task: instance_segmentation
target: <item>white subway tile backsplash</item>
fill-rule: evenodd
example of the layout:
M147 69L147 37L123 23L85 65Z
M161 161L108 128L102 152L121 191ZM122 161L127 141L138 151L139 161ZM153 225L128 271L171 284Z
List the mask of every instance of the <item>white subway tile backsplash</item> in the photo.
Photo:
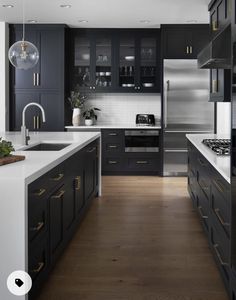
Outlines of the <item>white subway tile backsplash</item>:
M98 119L97 124L131 124L135 123L136 114L140 114L144 113L150 114L154 114L156 119L161 119L161 98L160 94L95 94L88 97L90 98L86 100L86 107L94 106L102 110L98 114Z

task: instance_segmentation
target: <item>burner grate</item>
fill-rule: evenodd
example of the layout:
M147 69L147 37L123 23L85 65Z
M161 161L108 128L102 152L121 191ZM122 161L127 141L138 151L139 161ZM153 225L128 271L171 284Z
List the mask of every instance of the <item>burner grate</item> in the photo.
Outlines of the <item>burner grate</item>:
M231 143L230 139L205 139L201 142L208 147L218 155L229 155L230 153L230 147Z

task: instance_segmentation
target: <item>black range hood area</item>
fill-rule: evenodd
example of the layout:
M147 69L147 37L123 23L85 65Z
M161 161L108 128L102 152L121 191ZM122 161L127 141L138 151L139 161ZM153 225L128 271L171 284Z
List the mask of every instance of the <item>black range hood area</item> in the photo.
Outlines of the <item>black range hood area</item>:
M198 67L202 69L230 69L231 67L231 29L229 25L223 32L222 32L205 47L198 55Z

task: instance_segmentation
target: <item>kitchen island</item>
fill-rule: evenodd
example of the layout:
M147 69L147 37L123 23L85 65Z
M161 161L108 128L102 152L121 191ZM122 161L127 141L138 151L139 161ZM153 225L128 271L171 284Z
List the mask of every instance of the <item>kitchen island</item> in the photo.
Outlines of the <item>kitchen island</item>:
M86 190L82 192L82 188L86 188L86 179L88 182L87 186L91 186L91 175L96 179L97 188L96 193L101 194L101 182L100 133L85 132L75 133L62 132L32 133L29 147L42 143L61 143L70 145L59 151L24 151L27 147L22 147L20 133L11 132L0 134L1 137L12 142L16 151L12 154L23 155L27 158L23 161L11 164L0 167L0 184L1 198L0 207L1 227L0 231L1 239L1 253L0 264L1 268L0 283L0 294L2 299L9 300L16 298L8 291L6 283L9 274L17 270L21 270L29 272L30 251L34 259L36 255L34 248L38 249L42 243L40 235L41 228L44 236L50 239L49 230L50 224L55 227L53 222L52 217L48 217L49 213L45 213L45 220L41 226L37 224L36 228L40 228L39 233L35 230L35 236L31 236L30 225L31 220L29 216L29 201L33 201L32 206L33 210L40 201L44 201L46 210L53 211L53 203L57 204L62 201L64 196L67 201L74 195L80 197L86 194ZM76 159L78 159L78 167L82 169L77 171L82 175L76 177L71 182L67 183L71 177L70 170L72 170L77 163ZM47 200L45 189L39 187L39 192L35 192L35 183L40 186L41 182L50 187ZM75 188L75 192L68 191L68 197L62 194L65 186L68 190L68 185ZM55 174L49 173L56 169L60 170L59 174ZM94 193L88 195L86 201L90 201ZM97 162L95 170L95 163L90 158L91 154ZM86 170L91 170L97 174L85 173ZM66 243L65 241L59 251L64 248L68 239L66 236ZM27 296L20 296L19 299L27 299ZM50 259L50 264L54 259L54 253ZM41 263L41 270L47 267ZM53 202L49 202L51 198L58 201ZM72 232L70 232L70 238L75 228L74 224ZM84 207L88 206L89 203L85 203ZM48 248L53 247L51 242ZM65 213L64 221L68 213ZM62 231L65 234L67 228ZM37 247L33 246L35 241ZM88 162L90 165L83 165ZM39 266L35 266L36 271ZM40 274L35 275L40 278ZM34 232L35 227L31 228ZM85 179L81 178L85 175ZM28 245L31 243L32 247Z

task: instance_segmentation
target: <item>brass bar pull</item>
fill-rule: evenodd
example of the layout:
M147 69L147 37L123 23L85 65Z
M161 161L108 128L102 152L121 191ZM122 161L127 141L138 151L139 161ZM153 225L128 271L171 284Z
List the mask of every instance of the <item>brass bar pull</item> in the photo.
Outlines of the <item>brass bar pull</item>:
M218 80L212 80L212 93L217 93L218 91Z
M117 136L117 133L109 133L109 136Z
M40 129L40 117L38 115L36 119L37 121L37 129Z
M149 162L147 161L136 161L137 164L147 164Z
M33 273L38 273L43 269L44 265L44 263L43 262L39 262L38 265L38 267L37 268L32 270Z
M87 150L87 153L91 153L95 151L96 149L96 147L92 147L94 148L89 148L91 149Z
M54 195L50 198L55 199L60 199L65 193L65 191L63 190L61 190L58 195Z
M112 164L117 164L117 161L111 161L111 160L107 163Z
M207 166L207 164L203 162L200 158L198 158L198 162L199 162L201 166Z
M40 74L38 72L36 77L37 81L36 79L37 86L40 86Z
M230 224L225 222L221 216L220 213L220 209L216 208L218 209L214 209L216 215L222 226L230 226Z
M42 188L40 189L36 192L33 194L36 196L42 196L46 191L47 190Z
M36 128L36 116L34 116L33 119L33 125L35 131Z
M61 173L59 174L55 177L51 178L51 180L55 181L59 181L65 176L63 175L65 174Z
M117 146L115 145L109 145L109 148L117 148Z
M77 181L75 189L78 191L81 189L81 176L78 176L74 179Z
M213 180L213 181L217 188L220 192L224 193L225 191L224 187L222 186L223 185L218 182L220 181Z
M187 54L189 54L189 46L187 46L186 51Z
M33 73L33 86L36 86L36 73Z
M205 216L202 211L202 206L199 206L198 209L200 215L202 219L208 219L208 216Z
M224 262L222 259L218 249L219 245L218 244L214 244L213 246L217 257L218 257L219 260L221 265L224 266L228 266L228 263Z
M217 19L216 21L215 19L212 23L212 31L218 31L219 30L218 25Z
M30 228L31 231L37 231L37 232L41 230L44 226L44 222L38 222L37 226L35 227Z
M193 48L194 47L190 46L190 54L194 53L193 52Z

